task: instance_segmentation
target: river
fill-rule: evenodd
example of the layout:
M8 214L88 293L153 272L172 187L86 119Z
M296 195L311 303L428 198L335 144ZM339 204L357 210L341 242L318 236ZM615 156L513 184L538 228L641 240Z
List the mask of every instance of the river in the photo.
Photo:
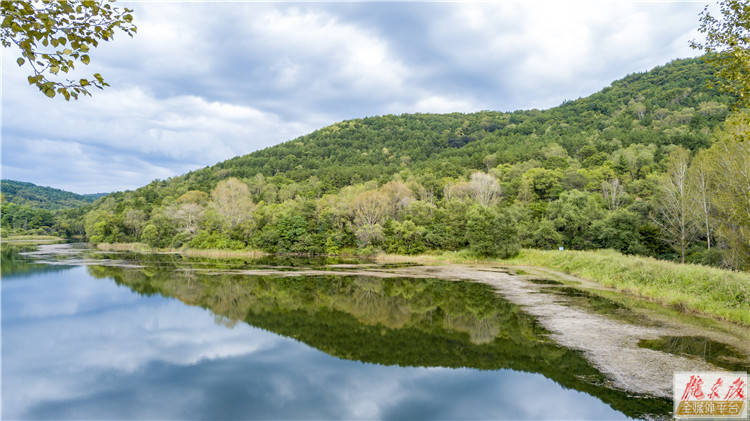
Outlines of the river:
M525 302L530 297L541 297L559 281L524 279L537 289L525 295L512 288L500 294L492 282L452 279L443 269L324 258L269 258L220 262L169 255L138 255L126 253L104 253L59 244L28 253L4 249L2 265L2 412L4 419L608 419L670 417L673 402L661 393L633 389L606 370L607 361L586 346L575 346L575 329L559 331L539 307ZM728 368L746 367L748 355L724 343L732 352L713 362ZM665 354L665 361L690 361L703 368L707 361L639 347L639 352ZM485 276L519 276L500 269L484 270ZM663 366L664 374L671 383L670 367ZM583 308L592 317L605 317ZM651 340L662 338L650 331Z

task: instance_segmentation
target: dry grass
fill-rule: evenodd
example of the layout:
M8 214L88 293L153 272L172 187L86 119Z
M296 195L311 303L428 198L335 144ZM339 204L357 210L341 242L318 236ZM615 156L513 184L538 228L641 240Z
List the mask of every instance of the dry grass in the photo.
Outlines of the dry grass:
M108 251L147 253L165 253L178 254L187 257L197 257L213 259L257 258L267 255L267 253L257 250L229 250L207 249L198 249L184 248L180 249L166 248L154 248L142 243L100 243L96 245L99 250Z
M429 265L454 264L472 264L476 265L497 263L491 259L477 258L464 250L462 251L446 251L439 254L405 255L392 254L382 253L375 256L375 260L379 263L383 264L392 263L413 263Z
M253 258L258 258L268 255L265 252L257 250L226 250L204 249L168 249L168 252L173 252L189 257L198 257L216 259Z
M0 240L0 241L8 243L13 242L61 242L65 240L60 237L55 236L43 235L11 235L6 237L4 235Z
M151 248L147 245L143 243L99 243L95 246L100 250L105 251L113 251L144 252L152 252L157 250Z

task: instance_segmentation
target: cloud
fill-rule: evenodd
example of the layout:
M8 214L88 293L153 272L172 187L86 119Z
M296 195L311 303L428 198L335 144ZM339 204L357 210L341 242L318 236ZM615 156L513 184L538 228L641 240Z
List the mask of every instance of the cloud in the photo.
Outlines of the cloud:
M9 49L3 51L3 113L2 122L3 176L87 193L131 188L285 141L339 120L390 113L440 112L545 108L594 92L629 73L647 70L675 58L693 55L686 42L695 37L701 3L589 1L561 2L540 0L533 2L397 3L133 3L139 33L132 39L122 35L97 49L87 72L101 72L113 87L72 104L49 100L28 86Z

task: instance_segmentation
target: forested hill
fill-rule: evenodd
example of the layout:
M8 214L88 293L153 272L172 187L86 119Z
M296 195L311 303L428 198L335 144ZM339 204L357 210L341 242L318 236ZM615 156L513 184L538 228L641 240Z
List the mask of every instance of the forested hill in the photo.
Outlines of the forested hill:
M541 157L541 149L552 142L561 145L569 155L585 159L598 152L608 153L634 143L663 145L680 144L692 149L708 146L710 129L725 118L730 97L720 96L705 84L712 74L712 69L697 59L675 61L645 73L633 74L588 97L568 102L548 110L532 110L504 113L487 111L469 114L420 114L390 115L343 121L285 143L226 161L172 180L170 184L208 191L220 180L229 177L248 178L260 173L266 176L283 176L286 181L303 181L315 175L327 191L376 178L382 183L404 168L427 170L437 178L464 175L471 169L487 168L485 160L489 155L490 164L512 163Z
M743 168L750 159L747 137L748 112L731 110L735 99L708 88L714 69L699 59L678 60L644 73L630 75L595 94L546 110L436 114L387 115L339 122L291 141L167 180L153 182L135 191L115 193L97 201L85 219L85 234L91 242L144 242L154 247L257 248L273 252L337 253L355 248L399 253L467 249L479 255L513 255L518 247L591 249L612 248L623 252L742 268L750 266L750 222L741 218L750 212L740 198L745 184ZM675 193L682 195L677 207L673 200ZM690 215L674 215L691 209ZM683 177L690 165L690 178Z
M107 194L106 193L90 194L82 195L54 188L39 186L31 183L4 179L0 181L0 190L3 196L3 201L7 203L14 203L20 205L24 205L36 208L52 210L73 208L92 203L97 199Z

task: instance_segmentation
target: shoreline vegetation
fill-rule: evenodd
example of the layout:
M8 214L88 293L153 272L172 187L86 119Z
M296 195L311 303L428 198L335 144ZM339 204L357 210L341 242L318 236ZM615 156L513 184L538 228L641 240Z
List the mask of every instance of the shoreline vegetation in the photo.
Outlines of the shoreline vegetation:
M430 265L465 264L477 265L500 264L511 268L527 266L557 271L597 283L602 286L615 289L619 293L647 300L684 313L692 313L744 325L750 326L750 273L729 270L694 264L684 264L647 257L625 255L612 250L579 251L571 250L561 251L522 249L517 256L509 258L480 258L473 255L467 250L417 255L386 254L362 255L354 252L337 254L341 257L365 257L372 258L379 263L394 263L409 262ZM189 257L221 259L259 258L270 254L259 250L183 249L156 249L142 243L99 243L96 248L105 251L124 251L140 253L171 253Z
M61 237L49 235L11 235L7 236L3 236L0 242L5 243L14 243L31 242L36 243L59 242L65 242L66 240Z
M186 257L194 257L216 259L226 259L257 258L269 255L270 254L259 250L242 250L220 249L173 248L155 248L143 243L97 243L96 248L102 251L143 253L176 254Z

